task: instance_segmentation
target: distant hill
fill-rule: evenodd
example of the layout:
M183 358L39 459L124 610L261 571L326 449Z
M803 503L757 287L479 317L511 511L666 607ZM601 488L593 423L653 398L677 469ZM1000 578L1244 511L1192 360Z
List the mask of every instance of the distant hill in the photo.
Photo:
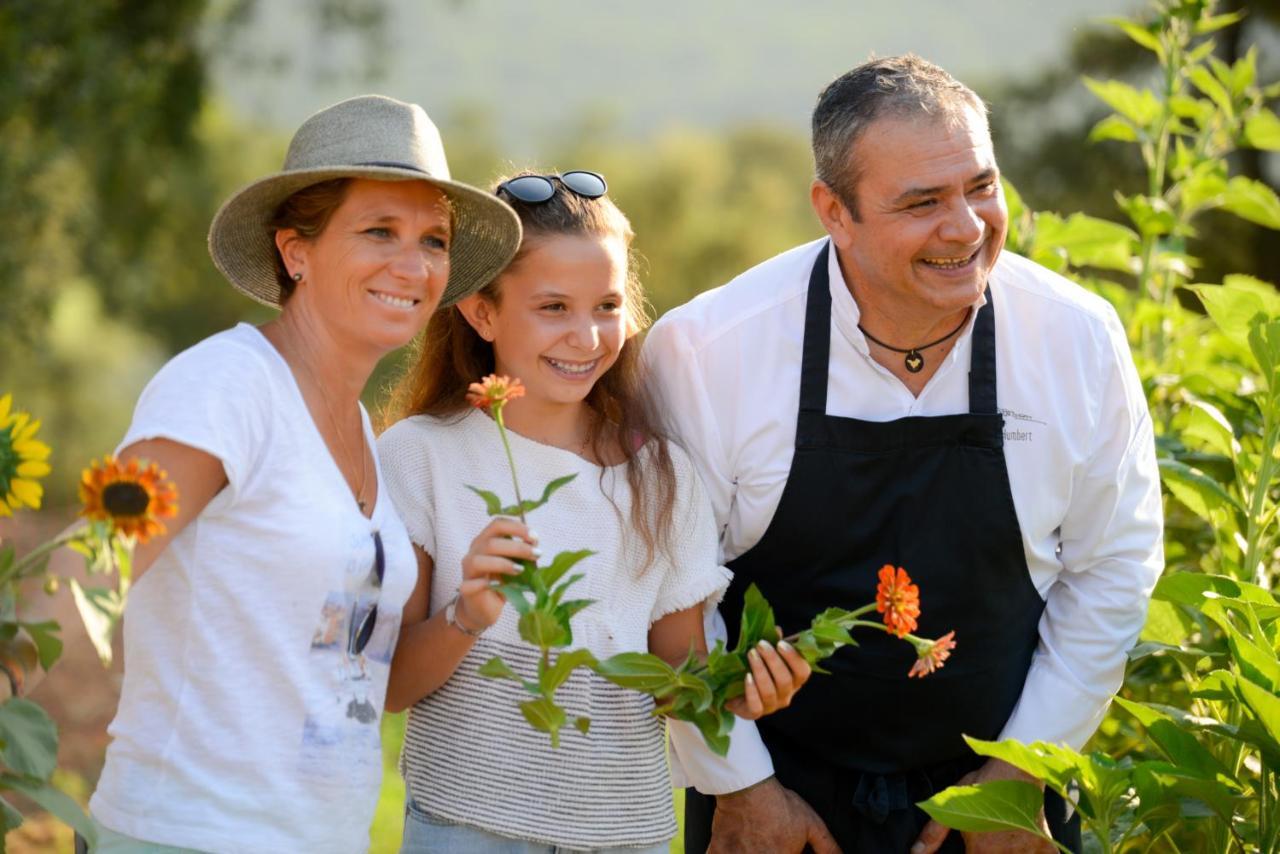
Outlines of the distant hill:
M727 123L761 121L803 129L816 94L826 82L874 52L884 55L912 50L944 66L980 91L989 82L1028 71L1061 57L1074 30L1107 15L1126 15L1143 3L1121 0L1010 3L999 0L909 0L881 4L854 0L800 0L790 4L711 0L652 0L636 3L571 0L502 3L495 0L356 0L318 4L294 0L259 0L252 19L235 34L216 69L219 92L241 115L288 129L319 107L350 95L374 90L423 104L445 130L465 112L490 114L499 141L516 158L534 155L548 138L562 138L590 114L595 123L634 138L671 124L720 127ZM366 29L327 30L316 7L344 10L348 19L382 8L382 23Z

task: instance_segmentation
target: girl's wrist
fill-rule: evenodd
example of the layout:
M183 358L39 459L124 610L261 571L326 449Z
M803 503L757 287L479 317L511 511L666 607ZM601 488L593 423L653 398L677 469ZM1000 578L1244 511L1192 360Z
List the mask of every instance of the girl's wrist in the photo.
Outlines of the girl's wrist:
M460 594L455 594L444 610L446 624L452 627L463 634L471 638L479 637L489 627L472 628L464 623L459 617Z

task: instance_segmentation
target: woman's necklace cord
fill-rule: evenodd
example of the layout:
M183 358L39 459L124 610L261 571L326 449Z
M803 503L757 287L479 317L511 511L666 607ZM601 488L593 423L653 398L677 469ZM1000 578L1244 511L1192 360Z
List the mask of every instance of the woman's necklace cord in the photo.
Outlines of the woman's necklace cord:
M959 333L966 324L972 312L971 306L966 312L960 324L945 335L931 342L911 348L900 348L886 343L874 337L859 323L858 328L868 340L890 351L904 354L904 365L909 372L918 373L924 368L925 362L922 351L926 350L943 343Z
M301 365L319 394L329 417L331 426L337 437L343 453L349 465L352 461L352 454L341 430L325 388L317 379L308 361L298 347L291 346L297 360ZM365 513L366 503L364 498L367 479L367 461L368 451L362 417L360 423L360 480L354 497L361 513Z

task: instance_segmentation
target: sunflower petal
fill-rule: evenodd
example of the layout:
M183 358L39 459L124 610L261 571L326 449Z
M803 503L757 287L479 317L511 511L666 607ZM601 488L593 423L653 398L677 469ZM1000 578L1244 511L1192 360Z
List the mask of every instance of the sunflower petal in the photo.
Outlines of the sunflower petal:
M33 479L47 476L51 472L51 468L47 462L31 460L19 463L17 467L17 476L24 478Z
M14 443L14 449L20 457L25 460L42 461L47 460L51 453L51 448L43 442L32 439L28 439Z
M21 479L14 479L10 485L11 493L23 503L34 509L39 509L43 492L41 485L33 481Z
M0 397L0 427L5 426L9 417L12 401L12 393L7 393Z
M40 427L42 422L38 419L32 421L24 427L14 431L14 437L16 441L31 440Z

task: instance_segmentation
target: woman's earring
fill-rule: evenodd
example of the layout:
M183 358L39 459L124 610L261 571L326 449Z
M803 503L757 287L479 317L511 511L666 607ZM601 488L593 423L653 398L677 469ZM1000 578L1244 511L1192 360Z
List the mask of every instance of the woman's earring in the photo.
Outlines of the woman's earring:
M292 274L292 279L296 282L301 282L303 278L302 272L296 272Z

